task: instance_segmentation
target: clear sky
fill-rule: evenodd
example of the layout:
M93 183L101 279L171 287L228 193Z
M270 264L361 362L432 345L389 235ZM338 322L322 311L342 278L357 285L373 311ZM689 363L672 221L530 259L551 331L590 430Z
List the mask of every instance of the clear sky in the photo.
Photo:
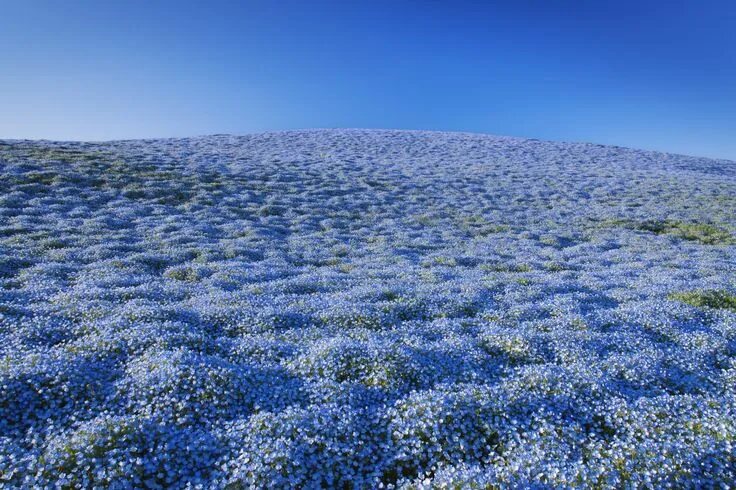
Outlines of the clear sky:
M341 127L455 130L568 141L584 141L736 159L736 1L682 0L562 1L324 1L66 1L0 0L0 137L90 140L255 132L284 129Z

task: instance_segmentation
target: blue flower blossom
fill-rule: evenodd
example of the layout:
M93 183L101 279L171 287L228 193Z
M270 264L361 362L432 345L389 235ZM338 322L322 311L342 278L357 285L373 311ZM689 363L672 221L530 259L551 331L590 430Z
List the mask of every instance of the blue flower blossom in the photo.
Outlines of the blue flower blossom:
M736 486L736 242L736 167L734 163L597 145L557 143L456 133L339 130L102 143L0 141L0 488L179 488L183 489L312 488L727 488Z

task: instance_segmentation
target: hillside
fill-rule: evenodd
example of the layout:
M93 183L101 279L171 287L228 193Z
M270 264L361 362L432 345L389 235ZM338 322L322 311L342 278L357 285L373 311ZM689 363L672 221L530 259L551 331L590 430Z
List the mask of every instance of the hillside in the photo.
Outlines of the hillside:
M138 487L289 488L460 485L614 487L673 484L697 487L736 482L736 163L589 144L557 143L473 134L366 130L315 130L254 135L95 143L0 141L0 486Z

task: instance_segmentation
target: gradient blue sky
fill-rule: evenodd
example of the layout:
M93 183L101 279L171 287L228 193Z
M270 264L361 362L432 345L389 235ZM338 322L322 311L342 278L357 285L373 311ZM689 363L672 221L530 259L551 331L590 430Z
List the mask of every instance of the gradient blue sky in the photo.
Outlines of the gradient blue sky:
M736 1L576 1L440 2L398 1L116 1L3 1L0 5L0 138L34 138L90 140L254 132L297 128L346 127L456 130L569 141L584 141L736 159Z

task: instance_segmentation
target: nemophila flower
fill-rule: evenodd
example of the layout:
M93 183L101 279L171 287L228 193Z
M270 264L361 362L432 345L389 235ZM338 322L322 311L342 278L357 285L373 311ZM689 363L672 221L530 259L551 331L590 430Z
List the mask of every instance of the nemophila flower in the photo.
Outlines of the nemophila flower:
M409 348L393 342L363 342L350 339L333 338L319 341L308 348L305 353L290 362L290 369L304 377L331 380L340 383L360 383L367 386L393 391L415 386L419 382L420 362L419 356Z
M733 163L592 145L555 143L465 134L349 130L100 143L0 142L0 463L0 487L17 488L599 488L734 487L736 314L731 307L736 269Z
M206 485L217 455L226 449L205 429L177 429L152 422L143 418L102 414L91 420L52 437L45 443L38 459L32 462L27 469L30 477L25 481L33 486L54 486L61 482L71 488L103 487L108 488L152 488L181 487L185 485L202 486Z
M485 400L488 392L470 388L458 390L437 389L425 392L417 392L396 402L386 413L389 434L391 439L392 457L385 478L395 481L415 477L440 464L468 461L483 461L488 463L494 459L499 443L498 423L501 418Z
M6 354L0 361L0 405L4 414L0 420L0 432L4 435L16 435L30 428L58 421L74 420L78 415L83 417L109 394L114 374L114 368L109 361L92 356L76 355L59 349L29 350Z
M387 440L385 430L375 409L357 408L329 404L322 406L310 406L303 409L287 409L279 413L264 413L255 415L245 422L239 422L227 427L238 437L233 440L232 451L222 464L228 477L226 483L230 485L260 488L316 488L349 486L366 487L377 486L384 463Z
M125 376L119 382L118 393L124 403L135 413L155 416L181 424L205 420L214 416L223 417L249 411L254 403L255 385L263 381L264 372L250 371L240 366L230 364L215 356L202 355L182 348L173 350L147 351L127 364Z

